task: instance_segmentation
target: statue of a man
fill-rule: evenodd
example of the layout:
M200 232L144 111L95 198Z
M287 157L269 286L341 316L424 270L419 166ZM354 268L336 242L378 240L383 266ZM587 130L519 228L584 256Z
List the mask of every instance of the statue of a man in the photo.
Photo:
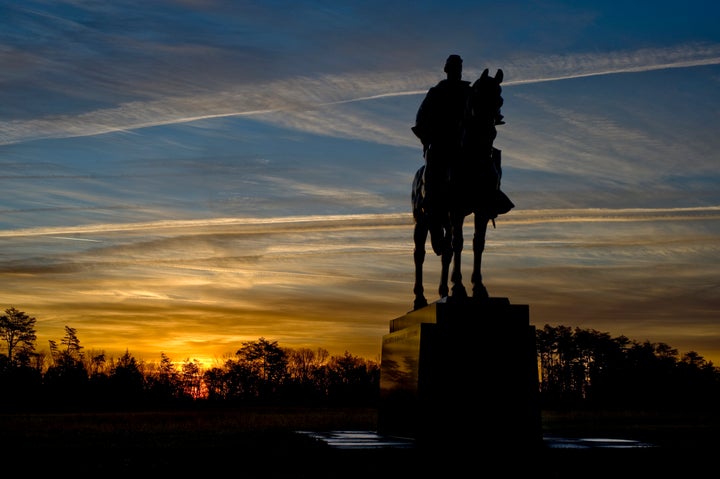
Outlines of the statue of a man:
M471 91L470 82L462 80L462 59L459 55L453 54L446 59L444 70L446 77L428 91L417 112L415 125L412 130L422 143L425 162L423 202L423 209L429 216L437 218L447 214L449 210L448 176L450 168L460 157L463 131L462 126L467 101ZM440 224L439 220L430 223Z
M430 147L451 153L456 153L460 147L462 132L462 122L468 97L470 93L470 82L462 80L462 60L459 55L453 54L447 58L444 68L446 79L442 80L436 85L429 89L417 112L415 126L411 129L422 142L424 155Z

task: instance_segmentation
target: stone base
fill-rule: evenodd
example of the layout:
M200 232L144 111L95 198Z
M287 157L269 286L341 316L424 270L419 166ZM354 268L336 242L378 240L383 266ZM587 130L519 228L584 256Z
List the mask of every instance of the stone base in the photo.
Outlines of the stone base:
M507 298L492 298L480 301L470 299L455 301L450 298L444 302L437 302L390 321L390 334L383 336L382 347L378 432L385 435L413 438L421 445L448 446L447 440L467 437L470 430L474 436L487 438L489 444L513 442L519 448L541 446L543 441L538 400L538 373L534 326L529 325L529 307L525 305L511 305Z

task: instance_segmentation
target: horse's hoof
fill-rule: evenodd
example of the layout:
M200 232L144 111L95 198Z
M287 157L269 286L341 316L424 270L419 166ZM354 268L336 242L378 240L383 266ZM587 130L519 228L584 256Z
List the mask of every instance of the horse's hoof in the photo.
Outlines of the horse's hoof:
M414 301L413 310L417 310L422 308L428 306L428 303L425 297L421 297L423 298L418 298Z
M461 286L453 286L452 291L452 297L456 299L463 299L468 297L467 292L464 286L460 285Z
M474 287L473 290L473 299L480 300L484 300L489 298L489 294L487 290L484 286L480 286L478 287Z

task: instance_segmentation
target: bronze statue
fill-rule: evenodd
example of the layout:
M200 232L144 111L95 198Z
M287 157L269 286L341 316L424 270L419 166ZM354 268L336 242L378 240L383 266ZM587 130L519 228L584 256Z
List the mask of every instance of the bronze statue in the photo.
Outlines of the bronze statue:
M476 299L488 298L488 293L482 281L481 264L488 222L512 209L514 205L500 189L501 167L500 150L492 146L497 134L496 125L504 124L501 108L503 104L501 83L504 75L500 69L492 78L487 68L473 84L461 80L462 60L458 55L452 55L446 60L445 71L448 77L429 90L418 111L415 125L412 129L423 145L424 164L415 174L411 196L415 226L414 230L415 294L414 309L418 309L428 304L424 295L423 280L423 268L426 241L429 233L433 251L441 258L442 270L439 291L440 298L449 297L448 275L451 259L454 267L451 276L453 298L467 298L467 293L462 282L461 255L464 240L462 230L465 217L474 213L472 296Z

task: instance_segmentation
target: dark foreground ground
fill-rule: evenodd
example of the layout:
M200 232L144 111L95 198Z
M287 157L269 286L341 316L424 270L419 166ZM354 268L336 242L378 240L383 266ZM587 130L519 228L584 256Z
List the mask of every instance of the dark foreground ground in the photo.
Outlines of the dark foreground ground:
M301 431L373 431L378 423L374 409L291 409L245 408L240 409L106 413L30 413L0 414L0 468L4 477L14 477L18 472L29 478L61 473L84 477L166 477L313 478L440 478L461 477L516 478L676 478L715 475L720 457L720 414L695 413L669 414L634 412L543 413L543 435L547 437L630 439L653 445L653 447L576 449L547 447L548 442L530 450L521 450L513 443L500 443L478 431L467 431L466 437L447 437L436 447L374 447L350 449L338 448Z

